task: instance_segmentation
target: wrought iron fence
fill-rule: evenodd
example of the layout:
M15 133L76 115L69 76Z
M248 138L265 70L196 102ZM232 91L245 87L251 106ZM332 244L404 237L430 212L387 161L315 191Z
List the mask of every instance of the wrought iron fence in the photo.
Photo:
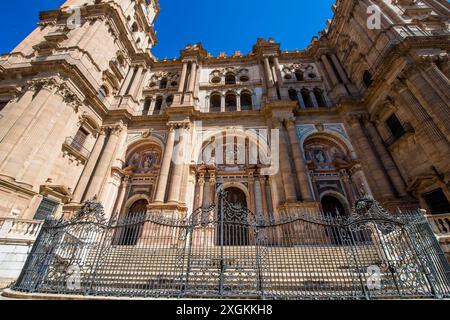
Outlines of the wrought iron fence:
M47 219L13 290L46 293L137 297L208 298L213 297L283 299L370 299L393 298L441 298L450 296L450 267L426 219L417 211L390 216L375 200L367 197L357 202L353 213L349 217L298 213L280 216L276 221L269 222L260 214L255 215L249 210L229 203L221 195L218 206L196 210L188 219L172 214L145 212L134 213L126 218L105 220L100 203L88 202L76 216L67 220Z

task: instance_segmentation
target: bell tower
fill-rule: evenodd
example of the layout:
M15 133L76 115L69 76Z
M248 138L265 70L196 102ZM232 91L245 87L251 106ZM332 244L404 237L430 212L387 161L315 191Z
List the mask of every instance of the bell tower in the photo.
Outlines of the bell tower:
M0 121L0 189L1 195L0 216L10 216L12 211L18 218L33 219L44 200L54 205L51 210L60 211L70 203L81 203L88 196L96 196L101 200L107 190L105 177L100 175L114 164L116 150L125 142L127 131L127 122L132 112L138 108L140 91L151 64L155 60L150 50L156 42L156 34L153 28L153 22L159 11L158 0L67 0L62 6L54 10L41 12L38 27L11 52L0 57L0 99L2 110Z

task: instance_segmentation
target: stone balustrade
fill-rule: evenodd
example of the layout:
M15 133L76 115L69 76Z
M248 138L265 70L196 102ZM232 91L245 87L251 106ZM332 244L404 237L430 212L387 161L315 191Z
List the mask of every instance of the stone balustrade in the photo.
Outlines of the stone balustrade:
M448 260L450 261L450 213L445 214L435 215L425 215L431 226L443 250L446 255Z
M439 237L442 236L449 236L450 238L450 213L446 214L436 215L426 215L426 217L431 225L435 234Z
M42 225L42 221L36 220L28 220L9 218L0 218L0 241L9 241L7 240L16 241L34 241L38 234Z

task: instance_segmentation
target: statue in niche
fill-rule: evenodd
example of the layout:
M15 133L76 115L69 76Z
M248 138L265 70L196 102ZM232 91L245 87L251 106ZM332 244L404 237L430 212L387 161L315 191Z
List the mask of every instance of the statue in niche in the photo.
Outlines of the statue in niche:
M346 158L342 153L341 151L336 148L334 148L332 149L333 159L333 164L337 167L344 167L349 165L349 163Z
M314 153L314 157L319 164L324 164L326 161L326 157L323 151L321 150L315 150Z
M151 153L147 153L149 154L144 154L142 166L142 170L144 174L145 173L151 170L153 166L154 162L154 155Z

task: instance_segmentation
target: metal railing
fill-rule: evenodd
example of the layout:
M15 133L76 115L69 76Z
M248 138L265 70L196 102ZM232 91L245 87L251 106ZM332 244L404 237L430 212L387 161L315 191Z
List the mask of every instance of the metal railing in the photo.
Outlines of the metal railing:
M90 157L90 151L83 146L82 144L75 140L74 139L73 137L67 137L65 141L66 146L74 150L87 159Z
M356 211L349 216L306 214L298 210L293 214L285 214L270 222L263 212L255 214L243 207L227 202L225 196L219 195L219 205L195 211L188 219L166 212L130 212L126 217L106 221L101 206L93 201L89 202L70 220L47 219L13 290L27 292L111 296L202 298L321 299L441 298L450 296L450 267L427 221L420 211L391 216L372 198L361 199L355 204Z

